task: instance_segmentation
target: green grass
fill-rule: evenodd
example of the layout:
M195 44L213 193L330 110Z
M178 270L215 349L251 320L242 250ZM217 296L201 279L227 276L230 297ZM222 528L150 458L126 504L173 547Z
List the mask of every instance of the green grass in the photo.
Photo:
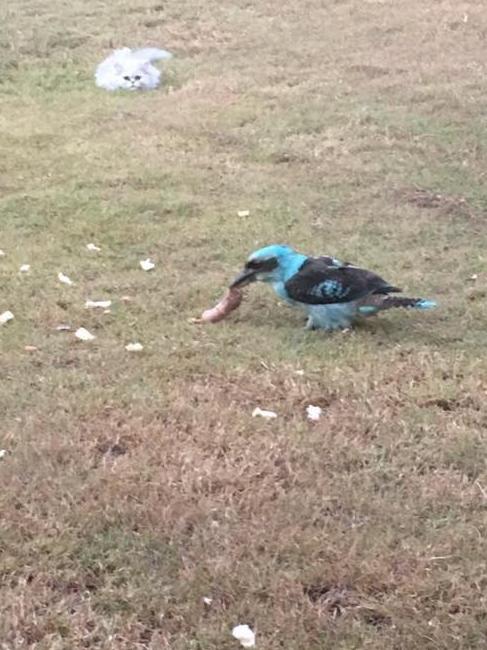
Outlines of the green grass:
M4 30L0 38L0 249L0 311L13 310L16 320L0 328L0 447L8 452L0 461L2 532L0 540L0 630L4 648L133 650L238 648L231 627L246 622L257 631L257 648L300 650L469 650L485 647L486 465L486 245L484 33L487 27L483 4L351 2L214 2L35 2L26 0L0 10ZM220 325L204 327L190 322L217 299L251 250L271 242L286 242L305 252L333 254L376 271L411 294L437 299L441 307L432 313L387 313L349 333L304 332L302 316L282 305L263 287L252 286L241 308ZM114 46L159 45L175 52L162 88L147 94L104 93L93 85L94 65ZM86 327L98 337L90 345L54 328L61 323ZM84 310L85 299L112 299L111 314ZM279 412L272 423L250 417L255 405ZM306 421L306 405L319 404L325 410L318 424ZM150 274L139 270L139 260L151 256L158 266ZM125 344L141 340L144 352L128 354ZM72 288L57 282L59 270L75 280ZM88 241L102 246L99 254L85 250ZM31 264L31 274L18 274L23 263Z

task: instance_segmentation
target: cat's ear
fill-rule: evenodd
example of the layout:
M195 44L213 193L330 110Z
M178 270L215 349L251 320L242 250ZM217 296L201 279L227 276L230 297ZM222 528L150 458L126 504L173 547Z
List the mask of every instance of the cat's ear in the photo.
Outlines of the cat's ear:
M145 63L140 67L139 71L143 73L144 74L149 74L149 71L150 63Z
M122 74L123 72L123 66L119 63L115 63L114 66L115 72L119 74Z

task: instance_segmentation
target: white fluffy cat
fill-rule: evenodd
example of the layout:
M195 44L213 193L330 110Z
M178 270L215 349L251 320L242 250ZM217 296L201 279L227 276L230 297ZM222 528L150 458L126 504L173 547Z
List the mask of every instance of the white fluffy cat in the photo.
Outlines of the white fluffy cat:
M126 47L116 50L97 66L95 75L96 85L110 91L119 89L132 90L139 90L154 89L159 85L161 73L151 62L153 61L172 58L172 54L164 50L156 48L146 48L135 50Z

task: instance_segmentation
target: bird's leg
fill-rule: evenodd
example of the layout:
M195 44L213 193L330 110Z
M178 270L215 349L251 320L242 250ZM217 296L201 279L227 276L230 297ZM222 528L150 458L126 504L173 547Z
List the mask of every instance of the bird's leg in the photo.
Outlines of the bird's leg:
M305 330L314 330L315 328L315 326L313 320L311 316L308 316L307 321L305 326Z

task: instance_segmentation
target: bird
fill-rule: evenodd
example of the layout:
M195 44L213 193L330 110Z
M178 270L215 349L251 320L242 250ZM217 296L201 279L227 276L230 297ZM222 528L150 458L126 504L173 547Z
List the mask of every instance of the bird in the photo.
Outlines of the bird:
M357 321L394 307L410 308L426 310L436 307L437 303L432 300L391 295L403 291L382 278L377 274L331 256L326 255L315 257L305 255L286 245L272 244L251 253L243 269L230 284L231 289L240 289L253 282L258 281L271 284L276 294L288 304L303 308L307 315L306 329L321 329L330 331L350 328Z

